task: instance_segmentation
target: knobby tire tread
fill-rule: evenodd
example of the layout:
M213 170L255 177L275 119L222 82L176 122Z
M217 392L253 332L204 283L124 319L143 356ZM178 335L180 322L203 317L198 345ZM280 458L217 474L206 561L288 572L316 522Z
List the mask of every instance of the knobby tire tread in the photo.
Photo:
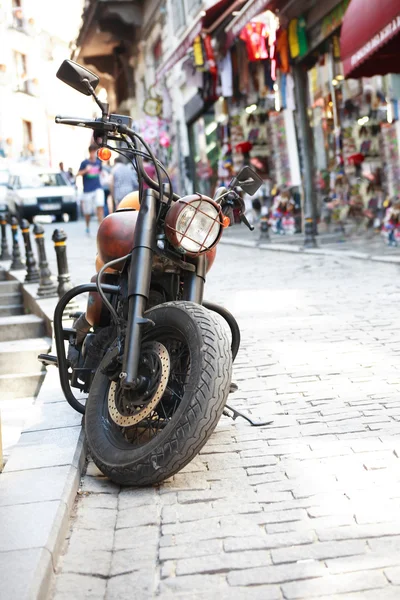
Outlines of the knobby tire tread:
M188 403L186 409L171 429L169 437L153 451L140 460L126 467L110 466L103 461L94 447L89 444L93 460L100 470L115 482L124 485L142 486L160 483L178 472L196 456L212 434L222 414L228 396L232 370L231 343L229 337L229 330L221 324L220 318L202 306L189 302L171 302L150 310L147 316L152 319L151 312L161 308L176 307L186 312L195 322L202 340L200 372L195 392ZM86 414L86 424L91 410L89 399Z

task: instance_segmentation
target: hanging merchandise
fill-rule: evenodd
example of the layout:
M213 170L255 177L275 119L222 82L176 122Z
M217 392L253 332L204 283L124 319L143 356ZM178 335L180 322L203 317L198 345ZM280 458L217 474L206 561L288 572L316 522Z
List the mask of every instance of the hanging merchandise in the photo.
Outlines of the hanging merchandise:
M224 98L233 97L233 69L232 64L231 53L228 51L226 55L218 64L218 68L220 76L221 88L221 94Z
M307 38L306 27L307 27L305 18L302 15L298 20L297 27L297 31L299 46L299 57L302 57L306 55L308 51L308 42Z
M205 71L205 62L206 64L204 49L202 39L200 35L196 37L193 45L194 63L195 66L198 71Z
M266 40L268 33L266 25L260 22L250 22L244 27L239 36L246 44L249 60L251 62L256 62L260 60L264 60L268 58L268 53L266 44Z
M300 49L297 28L298 30L298 19L292 19L289 24L288 34L288 38L291 58L293 59L297 58L300 54Z
M308 45L306 29L306 21L303 16L296 19L292 19L289 24L288 34L290 53L292 59L300 58L306 55L308 51Z
M280 28L277 32L276 37L276 54L277 66L282 73L289 73L290 69L289 59L290 60L289 54L288 31L285 29Z
M207 69L204 74L204 78L203 99L207 102L215 102L218 98L217 94L218 72L214 51L212 44L211 36L203 33L203 41L205 52Z

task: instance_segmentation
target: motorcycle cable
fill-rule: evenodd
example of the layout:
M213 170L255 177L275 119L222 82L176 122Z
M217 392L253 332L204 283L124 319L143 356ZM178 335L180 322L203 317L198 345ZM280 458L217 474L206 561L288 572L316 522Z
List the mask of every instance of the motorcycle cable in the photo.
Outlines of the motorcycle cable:
M151 159L150 155L145 152L133 148L129 148L119 149L107 144L103 147L105 147L125 157L133 166L137 174L138 170L133 157L126 156L125 152L134 155L139 155L143 158ZM157 163L159 167L162 171L168 181L169 189L172 190L172 183L169 175L164 165L157 159ZM168 194L168 202L170 202L170 194ZM110 138L117 140L120 138ZM127 141L125 142L128 144L130 143Z
M121 325L120 320L117 313L115 309L109 301L105 293L102 289L101 284L101 280L104 273L107 269L121 262L126 260L131 256L131 252L123 257L118 258L111 261L103 265L99 271L96 278L96 286L99 294L104 304L108 309L115 324L117 328L118 334L120 334Z

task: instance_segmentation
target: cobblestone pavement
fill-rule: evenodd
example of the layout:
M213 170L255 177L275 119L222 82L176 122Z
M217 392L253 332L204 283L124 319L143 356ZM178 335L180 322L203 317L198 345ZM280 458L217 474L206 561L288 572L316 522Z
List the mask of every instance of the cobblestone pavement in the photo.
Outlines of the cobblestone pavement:
M257 428L223 417L210 441L191 464L160 487L148 489L121 489L102 477L90 461L79 493L64 556L58 565L53 600L107 599L112 600L161 598L294 600L299 599L381 600L400 599L400 461L400 377L398 368L400 349L398 306L400 291L397 267L342 258L276 253L227 246L219 248L219 259L209 280L207 298L223 303L237 315L243 334L243 344L235 366L235 378L241 389L229 399L235 407L250 411L257 419L273 418L273 426Z

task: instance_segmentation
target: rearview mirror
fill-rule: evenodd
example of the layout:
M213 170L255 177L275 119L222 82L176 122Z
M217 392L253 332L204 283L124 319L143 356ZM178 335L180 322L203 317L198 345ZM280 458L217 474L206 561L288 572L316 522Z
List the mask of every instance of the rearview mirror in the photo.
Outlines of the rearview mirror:
M254 171L249 167L247 166L242 168L238 175L236 177L234 181L234 186L240 186L244 192L251 196L253 196L259 189L262 186L263 182L262 178Z
M87 69L76 63L70 60L64 60L56 74L57 78L81 93L88 96L92 95L88 85L88 82L94 90L99 82L99 77Z

